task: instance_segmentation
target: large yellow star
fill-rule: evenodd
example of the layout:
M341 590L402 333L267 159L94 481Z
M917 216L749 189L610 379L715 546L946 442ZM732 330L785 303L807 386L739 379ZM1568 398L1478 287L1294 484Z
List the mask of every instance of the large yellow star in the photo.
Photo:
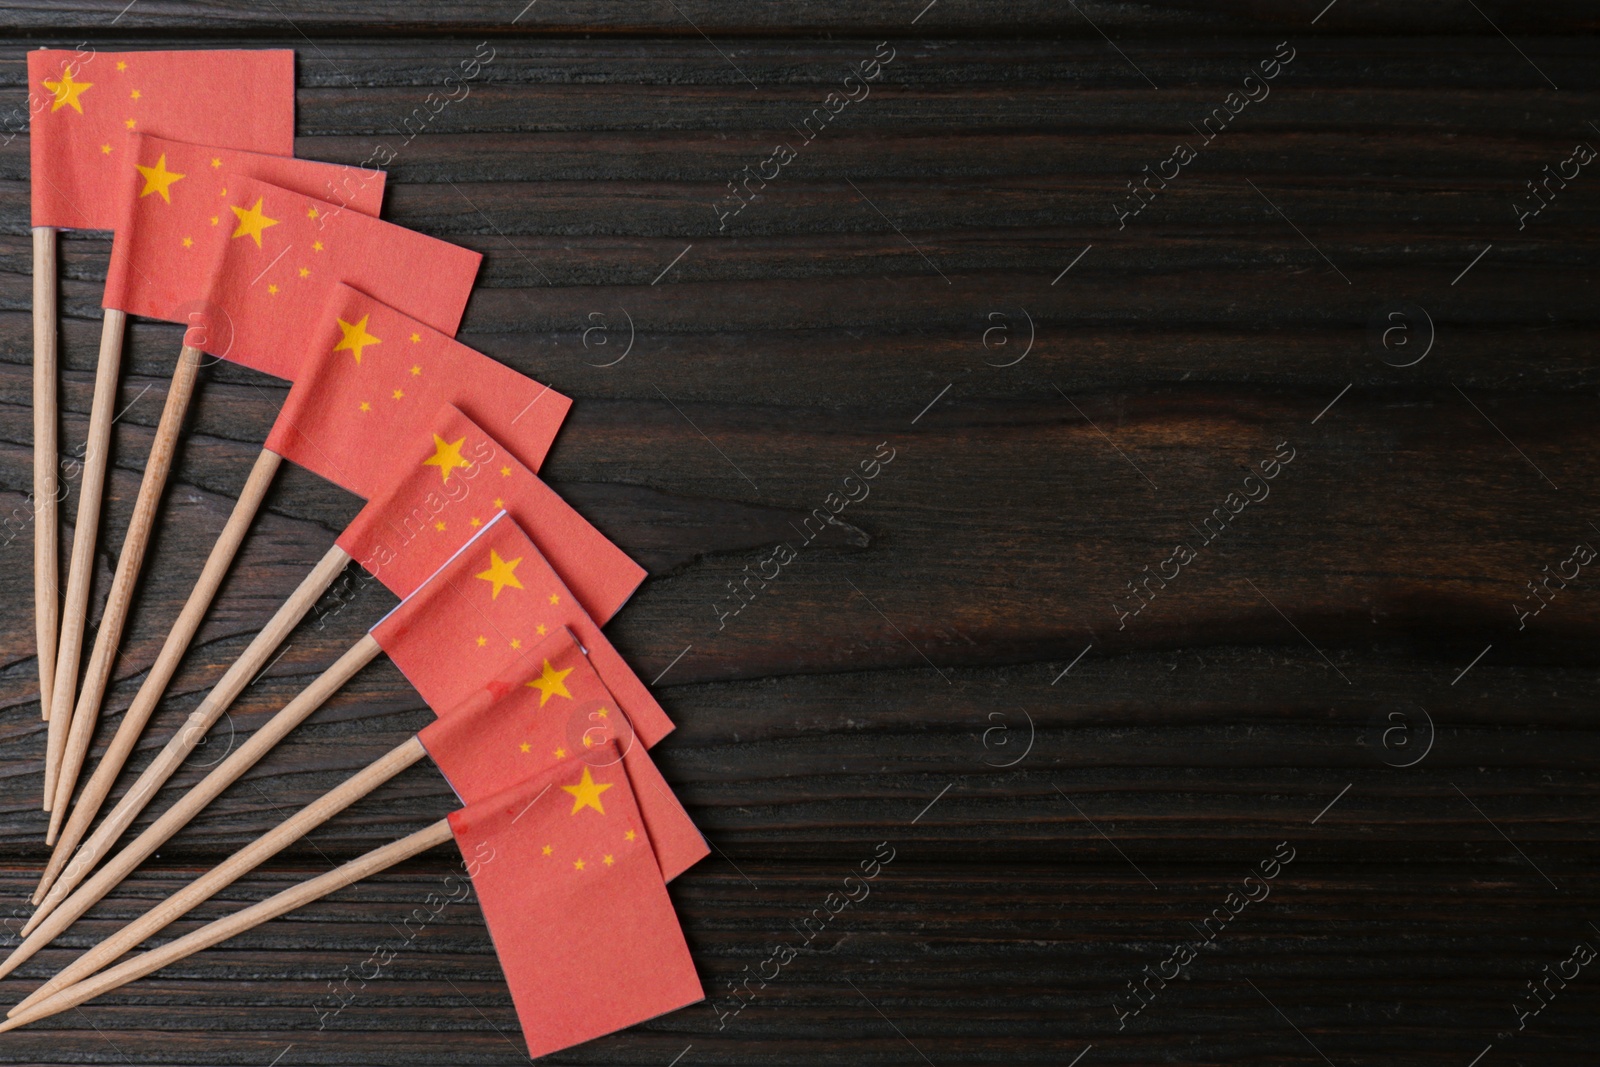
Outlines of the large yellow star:
M424 465L432 465L440 468L442 481L447 482L450 472L459 467L463 468L472 465L461 456L461 448L465 441L464 437L452 443L448 443L439 435L433 434L436 447L435 454L424 461Z
M139 195L142 198L153 193L159 193L165 202L171 203L169 192L171 184L185 177L182 173L169 172L166 168L165 154L163 152L154 168L136 164L136 169L145 177L145 184Z
M478 573L475 577L492 583L493 587L491 599L496 599L504 587L508 586L520 590L524 588L514 572L516 567L523 561L520 557L509 562L502 559L495 550L490 549L490 567L486 571Z
M353 324L340 319L336 320L342 331L342 338L332 351L336 352L346 350L352 351L356 362L360 365L365 345L382 343L380 339L365 331L371 315L366 315L358 322Z
M580 782L576 785L560 787L575 797L570 814L575 814L588 806L604 815L604 810L599 797L606 790L612 787L612 783L595 783L587 765L583 770Z
M81 115L83 111L79 98L83 92L92 87L92 83L74 81L71 67L66 67L58 81L44 80L43 85L55 95L51 109L52 113L64 106L70 106Z
M254 205L248 209L231 205L231 209L239 219L238 225L231 237L236 238L246 235L252 236L259 249L261 245L261 234L267 228L278 224L278 220L267 217L262 210L263 199L259 197Z
M564 683L565 677L572 673L573 668L557 671L547 658L545 658L541 677L525 683L526 687L539 689L541 693L540 702L541 709L551 696L558 696L571 700L571 695Z

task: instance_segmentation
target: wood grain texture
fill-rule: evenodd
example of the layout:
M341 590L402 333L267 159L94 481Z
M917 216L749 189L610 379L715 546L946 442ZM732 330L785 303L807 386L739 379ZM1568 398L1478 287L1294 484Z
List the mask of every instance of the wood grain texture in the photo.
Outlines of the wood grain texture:
M558 1063L737 1064L1287 1064L1590 1065L1599 1046L1600 979L1587 968L1519 1031L1515 1004L1582 939L1598 946L1600 600L1589 568L1539 606L1527 586L1600 537L1600 461L1593 447L1600 175L1587 165L1519 227L1518 203L1581 142L1600 147L1600 78L1591 5L1341 1L845 5L810 2L194 3L76 1L44 8L0 2L0 91L20 105L28 46L297 48L299 155L353 164L392 149L386 217L485 253L461 338L577 400L544 474L652 575L607 631L680 725L656 758L717 851L672 888L711 1001L552 1059ZM470 901L433 909L458 858L446 847L0 1043L0 1063L509 1064L525 1061L481 917ZM14 1000L119 926L403 740L432 717L392 665L374 662L84 919L0 986ZM285 386L220 364L203 371L93 752L108 743L248 475ZM302 471L285 469L115 792L121 794L353 516L359 502ZM13 935L46 855L37 797L42 746L31 619L0 615L0 903ZM330 591L131 829L140 832L394 605L354 573ZM0 138L0 516L21 505L32 479L27 137ZM170 928L172 936L431 823L454 805L448 786L427 766L411 769ZM125 529L180 327L130 324L102 530ZM60 240L62 454L85 440L107 240L73 233ZM1284 841L1296 859L1134 1017L1128 987L1158 966ZM807 941L805 921L880 841L896 850L870 894ZM808 142L796 129L883 40L895 51L880 80ZM1286 40L1295 59L1209 142L1197 126ZM0 519L0 590L26 605L30 530ZM735 216L728 186L782 142L797 155ZM1135 217L1129 187L1182 143L1197 154ZM484 41L495 50L466 95L434 114L427 100ZM734 614L730 590L787 540L798 555ZM729 991L787 943L800 954L739 1010ZM1233 514L1227 501L1280 449L1294 451L1262 499ZM1180 542L1195 553L1141 611L1128 584L1160 571ZM827 524L825 514L880 446L895 458ZM101 535L90 622L112 578Z

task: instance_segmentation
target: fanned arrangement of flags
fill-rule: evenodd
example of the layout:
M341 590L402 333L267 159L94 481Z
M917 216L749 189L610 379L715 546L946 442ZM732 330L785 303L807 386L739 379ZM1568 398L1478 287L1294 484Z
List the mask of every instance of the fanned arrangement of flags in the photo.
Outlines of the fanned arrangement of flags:
M43 797L53 849L19 945L0 966L3 977L54 940L375 657L389 656L437 716L430 726L79 957L11 1010L0 1031L54 1015L452 838L462 850L533 1057L546 1054L704 999L666 884L706 855L709 849L647 753L674 725L601 630L646 577L644 571L537 476L572 401L454 340L479 266L479 254L380 220L383 172L295 159L293 51L39 51L28 55L34 236L36 597L41 707L48 725ZM189 399L207 354L293 383L230 518L104 756L80 783ZM282 461L289 460L367 501L349 527L109 812L105 804L207 611ZM327 589L353 561L402 599L401 604L140 834L125 843L122 835ZM142 954L139 946L194 907L425 756L446 776L464 806L435 825ZM102 618L86 651L88 597L126 316L177 322L187 329ZM57 573L56 231L113 230L102 334L71 558L64 588Z

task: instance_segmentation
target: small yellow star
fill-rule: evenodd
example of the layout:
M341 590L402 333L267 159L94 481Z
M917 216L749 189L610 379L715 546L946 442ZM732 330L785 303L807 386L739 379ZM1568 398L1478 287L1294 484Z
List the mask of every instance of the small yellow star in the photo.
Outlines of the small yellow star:
M309 277L310 272L308 268L304 267L298 268L298 276L301 278L305 278Z
M215 215L210 217L210 224L214 226L219 225L220 217Z
M131 118L124 120L125 127L130 130L135 129L136 125L136 121Z
M635 831L629 829L625 834L625 839L629 841L635 840Z
M603 857L603 862L606 866L610 866L614 864L614 860L612 855L608 854Z
M446 523L442 521L435 522L435 530L442 532L446 530Z
M499 470L503 477L509 477L511 474L511 468L508 466L504 466Z
M227 191L225 187L219 190L219 197L227 197Z
M548 845L545 845L542 850L542 855L548 856L552 854L552 847Z
M153 193L159 193L165 202L171 203L169 191L172 184L184 178L185 174L168 171L166 167L166 160L164 152L159 158L155 166L151 167L135 164L136 169L145 179L145 184L139 195L140 199Z
M218 157L213 157L209 164L214 168L220 168L222 164L222 160Z
M342 332L341 339L332 352L347 350L351 351L357 363L361 363L365 346L382 343L380 339L368 333L366 328L370 319L370 315L365 315L357 323L350 323L340 319L335 319Z
M490 568L475 575L476 578L490 582L493 587L491 599L496 599L503 588L508 586L520 590L524 588L515 574L515 569L522 561L522 557L507 561L502 559L495 550L490 549Z
M592 747L593 741L586 733L582 739L585 747Z
M116 69L120 72L127 70L127 63L124 61L119 61L116 66Z
M573 668L557 671L547 658L545 659L540 677L525 683L525 687L538 689L541 693L540 707L544 706L548 699L554 695L571 700L571 694L564 683L565 678L572 673Z
M604 708L600 708L597 713L597 717L603 719L608 717L608 710Z
M477 647L485 647L487 643L486 636L480 635L476 638Z
M531 750L531 745L525 742L520 744L519 748L522 753L529 753Z
M362 401L359 410L363 412L370 412L371 408L370 402Z
M392 393L392 398L395 400L403 399L404 395L405 395L403 391L399 389L395 389Z
M279 292L279 288L275 284L269 283L268 289L269 295L275 295Z
M43 85L56 95L51 108L52 113L64 106L69 106L80 114L84 113L79 98L83 92L92 87L93 83L79 82L73 81L73 69L69 66L63 70L60 80L56 81L44 80Z
M323 244L319 241L315 241L312 246L314 251L320 252L324 250Z
M596 783L592 778L589 767L585 766L582 771L582 777L577 785L560 787L574 797L573 806L569 814L575 814L585 808L592 808L601 814L605 814L600 798L605 791L612 787L614 783Z
M424 461L424 465L432 465L440 468L442 481L447 481L450 474L454 469L469 467L471 464L461 456L461 448L465 440L464 436L453 443L448 443L438 435L433 434L436 450L432 457Z
M422 369L420 365L413 365L410 372L412 376L420 376L422 372Z
M317 218L319 214L318 210L314 207L307 209L307 218Z
M564 748L557 748L554 753L554 757L558 759L564 759L567 754Z
M498 509L500 509L504 507L503 499L497 497L493 502L493 506Z
M112 153L113 149L111 144L107 143L102 145L101 148L102 153L108 155Z
M514 650L520 649L521 645L520 639L515 639L515 638L510 641L510 647Z
M414 331L410 336L410 341L413 343L419 343L421 339L420 334Z
M574 866L576 870L582 871L585 866L584 861L580 859L581 860L574 861Z
M278 224L278 220L267 217L262 210L263 198L258 197L256 203L248 209L235 206L230 206L240 222L231 237L236 238L248 235L254 240L258 248L262 247L261 234L265 229Z
M135 89L130 93L131 98L136 100L141 98L142 95L140 90Z
M185 236L182 240L183 247L188 248L193 247L193 241L192 237Z
M479 527L483 524L480 519L476 517L470 518L470 525L475 528Z
M549 598L549 602L551 605L555 605L559 604L560 599L558 594L552 593Z
M536 632L538 636L545 636L548 632L547 628L542 624L536 625Z

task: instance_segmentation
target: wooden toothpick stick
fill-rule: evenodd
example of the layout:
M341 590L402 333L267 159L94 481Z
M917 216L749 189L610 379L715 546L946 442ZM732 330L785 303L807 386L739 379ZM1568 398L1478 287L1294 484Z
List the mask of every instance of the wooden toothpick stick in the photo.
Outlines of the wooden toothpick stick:
M103 324L68 578L52 688L52 700L47 739L44 810L49 811L53 805L58 770L64 751L76 690L104 484L126 318L125 312L108 308L103 311Z
M182 349L169 388L158 428L144 470L139 491L119 557L115 575L98 630L81 692L71 716L45 843L52 846L67 814L80 769L87 753L113 667L156 515L193 392L203 352L186 345Z
M58 303L57 230L53 227L34 227L33 232L33 323L34 357L33 380L34 453L33 508L35 548L34 565L37 652L42 717L49 720L60 618L58 575L59 560L58 357L57 307Z
M295 909L453 839L448 819L442 819L418 832L370 852L327 873L283 891L241 911L218 920L68 988L0 1023L1 1033L66 1010Z

